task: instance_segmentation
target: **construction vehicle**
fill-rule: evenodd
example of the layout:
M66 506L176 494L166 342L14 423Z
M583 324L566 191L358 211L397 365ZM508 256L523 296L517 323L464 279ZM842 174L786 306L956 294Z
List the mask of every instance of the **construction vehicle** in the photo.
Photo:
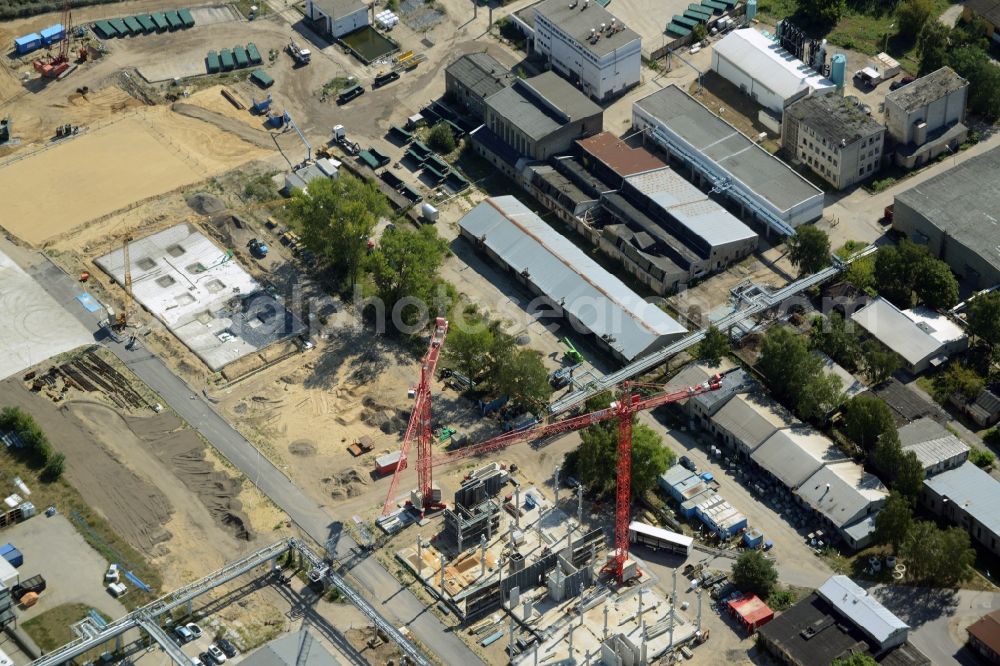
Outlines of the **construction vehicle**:
M34 69L43 77L53 79L59 78L68 73L71 65L69 58L70 35L72 34L72 15L68 4L64 7L62 24L65 31L63 39L59 41L57 54L46 59L40 58L33 62Z
M117 313L113 327L117 331L124 331L129 325L129 316L133 301L133 289L129 245L132 240L131 235L126 235L123 241L123 279L125 295L124 303L121 311Z
M5 143L11 140L11 118L8 116L0 119L0 144Z
M290 39L289 43L286 47L286 51L293 57L297 65L307 65L311 60L311 50L300 47L293 39Z
M332 130L332 136L331 143L338 145L349 155L354 156L359 154L361 150L359 144L350 140L346 134L346 128L342 125L335 125Z
M575 364L579 364L585 361L583 356L566 336L559 341L567 348L564 354L564 358Z
M258 259L263 259L268 255L269 249L266 243L262 242L256 238L252 238L247 244L247 248L252 256Z
M573 372L582 366L578 363L573 365L564 367L554 371L550 375L549 380L552 387L556 389L560 389L568 385L572 382Z
M267 97L259 101L254 98L252 100L251 113L255 115L265 115L268 111L272 102L272 97L268 93Z

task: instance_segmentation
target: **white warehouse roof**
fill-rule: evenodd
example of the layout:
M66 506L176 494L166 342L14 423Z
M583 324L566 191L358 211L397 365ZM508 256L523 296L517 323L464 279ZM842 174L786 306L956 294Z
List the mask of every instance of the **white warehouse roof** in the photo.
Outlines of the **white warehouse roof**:
M943 316L926 310L912 310L902 311L880 296L863 308L852 314L851 318L884 344L899 354L912 366L916 366L929 357L945 354L944 350L949 343L959 340L965 336L961 328Z
M883 648L905 642L909 626L886 608L845 575L834 575L817 590L818 594L862 631L877 642Z
M864 471L862 467L853 461L846 461L827 465L823 467L804 482L794 493L811 507L825 515L837 528L843 528L865 515L873 504L879 507L883 504L888 494L886 488L877 477Z
M832 90L836 87L834 82L822 76L786 51L777 43L751 27L733 31L714 45L714 52L732 63L779 96L786 100L794 97L807 88L818 92Z
M809 426L799 425L778 430L759 447L751 453L751 457L758 465L772 474L791 490L795 490L828 462L846 459L828 438L820 432Z
M570 241L553 229L512 195L485 199L459 221L461 231L479 240L517 274L524 276L540 293L562 306L564 310L626 359L631 360L686 333L686 329L656 306L645 301L616 277L610 274Z

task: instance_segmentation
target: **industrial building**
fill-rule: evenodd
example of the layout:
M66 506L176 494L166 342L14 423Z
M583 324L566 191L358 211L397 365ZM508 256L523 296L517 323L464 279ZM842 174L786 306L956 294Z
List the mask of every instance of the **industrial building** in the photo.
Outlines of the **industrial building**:
M759 388L757 382L744 370L735 366L727 359L722 359L718 366L709 366L699 363L690 363L670 379L670 386L693 386L703 383L716 374L724 373L719 389L703 393L688 399L681 403L693 421L699 426L707 429L711 418L732 398L739 393L745 393Z
M782 235L791 235L798 225L816 220L822 216L824 200L822 191L807 181L789 166L769 153L675 85L670 85L633 103L633 128L643 132L644 140L664 151L671 161L690 168L692 182L699 187L718 191L720 196L739 211L741 219L753 219Z
M284 191L290 196L295 187L308 192L308 184L316 180L339 177L339 168L343 165L340 161L324 157L316 160L312 163L302 165L284 175Z
M575 140L601 131L603 126L603 113L602 109L555 73L547 72L531 78L516 80L513 85L495 93L486 99L484 125L470 133L477 152L508 176L516 180L519 173L519 160L523 157L533 160L544 160L569 149Z
M997 212L1000 208L1000 180L994 176L1000 172L1000 148L993 149L971 158L897 195L894 203L893 228L904 234L912 241L927 246L931 254L947 262L953 271L973 288L987 288L1000 284L1000 229L997 225Z
M565 237L559 234L512 195L486 199L459 221L461 233L477 250L485 252L492 260L512 274L517 281L544 298L555 312L566 319L580 333L588 334L597 345L610 353L618 360L627 362L662 347L686 333L686 329L657 307L647 302L595 262Z
M249 666L340 666L341 662L333 655L321 641L312 636L307 626L303 626L298 632L286 634L269 642L245 656L239 663Z
M826 78L790 54L775 41L752 28L735 30L713 45L712 70L733 84L759 104L780 118L789 104L811 95L832 92L836 86L834 82Z
M975 18L978 18L985 22L986 36L995 42L1000 42L1000 0L967 0L963 5L963 20L970 21Z
M369 25L369 6L360 0L306 0L306 15L323 33L335 38L340 38L356 30Z
M748 457L779 429L789 427L798 423L792 414L779 404L768 397L762 391L736 394L728 401L710 418L707 429L725 445L742 457Z
M689 470L678 464L669 469L657 479L658 486L674 500L680 507L679 513L686 518L695 517L703 523L706 528L722 540L727 540L747 529L748 521L746 516L717 494L718 486L709 479Z
M591 137L578 140L576 144L582 156L585 167L599 179L616 189L621 188L625 178L644 173L661 169L667 166L664 162L642 147L632 147L609 131L605 131Z
M223 251L192 226L183 223L134 241L129 244L134 299L160 320L214 372L237 360L262 351L271 345L304 334L307 329L304 323L267 292L239 265L230 252ZM124 256L122 248L96 259L96 264L120 284L124 284Z
M968 338L963 328L944 315L922 307L902 311L887 300L880 297L851 315L851 319L886 346L896 352L903 360L904 367L913 374L919 374L932 367L939 367L946 362L949 356L964 351L968 346Z
M922 505L936 515L968 531L973 541L995 555L1000 555L1000 481L967 460L957 468L945 471L924 480L920 501Z
M532 53L542 56L548 66L582 89L586 95L599 102L606 102L639 84L641 67L642 51L640 36L620 22L596 0L544 0L515 13L510 16L528 37Z
M1000 610L996 610L985 615L967 628L969 647L989 663L994 664L1000 663Z
M922 417L898 429L899 440L904 451L913 451L920 462L927 477L961 466L969 457L970 448L950 431L932 418Z
M856 654L863 654L886 666L930 666L931 662L908 641L908 626L846 576L838 575L832 577L815 592L785 611L759 630L760 644L782 663L794 666L812 666L824 664Z
M486 52L463 55L446 67L445 72L446 94L451 101L459 105L474 118L480 121L484 120L486 108L485 100L492 95L512 85L516 77L512 74L508 68Z
M837 449L829 439L818 430L803 424L798 424L794 426L779 429L751 453L751 458L758 466L776 479L789 490L795 491L827 463L844 461L847 457Z
M795 490L795 496L839 532L849 547L855 550L868 547L874 536L874 515L883 507L889 492L879 479L852 461L846 460L825 465L812 475Z
M844 189L871 177L879 170L882 159L885 127L876 121L856 102L835 94L821 94L803 98L788 105L782 120L782 147L795 163L804 164L835 188Z
M967 81L948 66L944 66L887 94L884 102L885 120L896 164L905 168L912 168L929 162L942 153L955 151L968 137L968 129L964 123L969 86Z

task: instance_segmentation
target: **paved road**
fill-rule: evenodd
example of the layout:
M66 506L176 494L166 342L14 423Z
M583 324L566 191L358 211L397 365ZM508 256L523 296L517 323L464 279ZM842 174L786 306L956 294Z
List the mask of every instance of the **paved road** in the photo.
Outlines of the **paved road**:
M124 345L105 338L100 341L120 359L186 421L194 427L218 450L293 520L305 533L322 545L332 538L336 540L336 555L342 560L349 559L356 544L347 533L341 533L342 524L296 487L213 409L210 404L171 371L158 357L139 347L130 351ZM470 665L483 663L457 636L450 632L426 606L400 584L373 557L355 561L349 573L357 582L361 592L385 615L400 625L405 625L426 646L431 647L443 663ZM80 291L79 284L44 257L11 250L11 255L61 304L99 338L100 334L98 313L88 313L75 298ZM7 250L6 242L0 241L0 246Z

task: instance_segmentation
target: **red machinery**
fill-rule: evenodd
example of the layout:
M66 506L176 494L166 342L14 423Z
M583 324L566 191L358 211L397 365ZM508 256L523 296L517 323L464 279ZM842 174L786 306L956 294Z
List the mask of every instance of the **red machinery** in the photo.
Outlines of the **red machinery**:
M620 421L616 476L615 539L615 550L604 570L622 582L624 565L628 557L628 528L630 521L632 418L635 413L652 409L706 392L717 390L721 387L722 375L717 374L702 384L645 397L632 392L640 385L628 383L623 385L623 395L607 408L518 432L511 432L433 459L433 465L443 464L496 451L514 444L542 439L563 434L616 418Z
M47 59L39 59L34 61L33 65L36 71L45 78L57 78L70 68L69 55L70 38L72 31L72 18L69 6L64 6L62 24L65 30L65 37L59 42L58 53L54 56Z
M417 437L418 444L417 457L418 485L421 496L422 510L440 508L440 503L433 498L432 477L432 451L433 435L431 419L431 399L430 390L436 367L448 328L448 321L442 317L438 317L435 322L435 330L426 353L422 361L420 381L416 389L413 408L401 448L401 453L398 465L395 470L382 514L387 516L394 504L401 472L406 466L407 458L413 437Z

